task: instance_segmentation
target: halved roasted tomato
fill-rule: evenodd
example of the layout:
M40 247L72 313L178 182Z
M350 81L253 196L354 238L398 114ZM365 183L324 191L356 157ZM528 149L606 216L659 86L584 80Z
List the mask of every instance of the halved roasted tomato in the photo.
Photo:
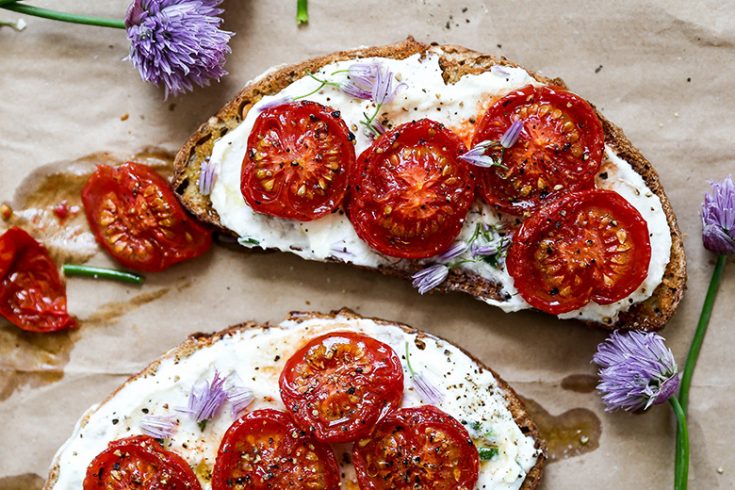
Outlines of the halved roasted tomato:
M303 101L284 104L263 111L256 120L248 139L247 151L242 164L241 191L248 204L257 212L302 221L310 221L330 213L342 204L347 188L349 177L355 166L354 138L340 116L339 112L315 102Z
M332 448L317 441L299 429L287 413L271 409L252 411L238 419L226 432L219 448L212 476L212 490L248 489L257 490L307 489L312 490L338 490L340 486L339 470Z
M601 164L604 145L604 134L602 125L594 110L583 98L559 88L546 86L534 87L529 85L500 99L490 106L482 118L473 137L473 146L486 141L498 142L488 147L486 154L503 165L477 170L478 190L486 202L512 214L521 215L539 207L544 201L548 201L568 192L592 188L595 174ZM502 137L515 121L522 121L522 129L515 143L508 149L499 144Z
M445 490L474 490L479 476L479 454L467 431L457 420L433 406L400 409L385 416L370 435L353 445L353 461L361 490L399 490L422 489Z
M380 253L394 257L415 259L431 257L444 251L455 241L474 198L474 180L468 165L457 158L465 151L464 145L454 133L439 123L425 119L404 124L381 136L358 158L358 168L347 203L348 216L359 236Z
M84 490L127 490L137 488L149 490L201 490L201 486L193 471L184 459L173 452L165 450L159 442L148 436L135 436L114 441L90 463L83 484Z
M200 256L210 248L212 240L210 231L187 215L165 179L148 166L132 162L128 162L118 167L99 165L82 191L82 199L88 222L98 242L104 249L124 266L134 270L149 272L161 271L179 262Z
M639 212L621 196L614 191L602 190L590 190L570 194L542 208L525 220L513 238L507 257L507 267L521 296L533 307L552 314L565 313L581 307L591 301L601 304L609 304L624 298L637 289L647 276L651 253L649 234L646 222Z
M0 236L0 314L12 323L23 330L44 333L77 327L77 322L67 311L66 287L55 264L46 248L21 228L13 227Z
M288 360L281 374L280 381L281 396L287 410L291 412L300 427L321 441L333 443L354 441L371 430L383 412L399 407L403 392L403 372L400 360L391 347L363 334L351 332L333 332L311 340Z

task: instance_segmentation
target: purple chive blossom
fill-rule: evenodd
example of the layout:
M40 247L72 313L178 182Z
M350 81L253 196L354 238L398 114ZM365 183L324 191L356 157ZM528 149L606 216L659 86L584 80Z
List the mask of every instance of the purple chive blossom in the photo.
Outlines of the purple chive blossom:
M287 95L275 97L268 101L259 105L258 110L261 112L292 102L293 98Z
M423 269L412 275L412 286L418 289L419 294L424 294L433 289L445 281L449 273L449 268L443 264L435 264Z
M217 178L216 165L207 158L201 163L200 174L198 182L199 194L206 196L210 194L213 186Z
M390 69L377 62L368 62L366 63L355 63L349 67L346 80L340 84L340 89L344 92L353 97L364 100L370 100L379 105L390 103L395 97L397 93L402 87L407 85L403 83L395 84L395 75Z
M248 388L239 386L232 386L227 392L227 398L232 406L232 416L236 418L244 411L245 411L255 398L253 391Z
M500 140L500 144L503 148L508 149L512 147L517 141L520 135L523 128L523 122L520 120L515 120L512 124L505 132L502 136Z
M443 394L425 377L420 373L416 373L417 374L410 376L415 388L424 403L436 405L442 402L443 398Z
M489 148L498 146L498 141L486 140L479 143L472 148L470 150L459 156L459 159L478 167L487 168L499 165L494 159L486 154L486 152Z
M231 51L228 44L233 33L221 30L222 18L217 17L224 11L218 7L222 0L134 0L128 9L125 22L128 37L131 43L129 58L145 80L157 85L163 85L166 98L169 94L178 95L192 90L194 85L205 86L213 79L218 80L227 74L224 68L226 57Z
M504 248L504 244L501 240L500 242L486 243L481 244L476 242L473 242L470 248L470 252L473 258L489 256L494 255L500 252Z
M181 411L191 414L198 423L202 423L214 417L228 398L227 392L225 391L224 386L226 379L220 376L219 372L215 370L213 378L211 382L204 380L200 381L193 387L189 398L188 407Z
M670 349L666 347L662 337L654 333L644 333L636 331L621 333L616 331L606 340L600 344L593 358L593 362L599 366L600 382L597 387L606 406L606 411L622 410L635 411L648 409L651 405L665 403L677 390L680 382L676 362Z
M376 74L380 67L379 63L355 63L349 67L346 80L340 85L340 89L352 97L364 100L371 100L372 96L372 87L375 82Z
M507 68L501 65L495 65L491 67L491 73L494 73L493 74L501 77L506 78L510 77L511 73L509 72Z
M462 241L458 241L453 244L444 252L436 257L437 261L441 263L445 263L457 258L463 254L468 250L468 246L466 242Z
M411 365L409 347L409 343L406 341L406 362L410 377L413 384L422 401L429 404L436 405L440 404L443 400L443 395L435 385L426 377L421 373L416 373Z
M735 184L731 176L720 182L711 182L712 194L706 193L702 208L703 240L705 248L715 253L722 255L735 254Z
M172 436L176 432L179 423L177 418L172 415L148 415L143 417L140 422L140 428L145 434L158 439L165 439Z

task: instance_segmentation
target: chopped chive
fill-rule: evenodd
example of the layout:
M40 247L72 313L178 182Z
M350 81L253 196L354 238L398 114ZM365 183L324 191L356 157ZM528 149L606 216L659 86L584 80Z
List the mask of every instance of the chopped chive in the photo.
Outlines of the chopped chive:
M482 447L478 449L479 456L482 461L489 461L498 454L498 449L494 447Z
M308 0L297 0L297 13L296 20L298 25L305 24L309 22L308 13Z
M90 277L96 279L107 279L139 285L143 283L145 279L144 276L135 273L107 268L81 265L71 264L63 264L63 271L66 276Z

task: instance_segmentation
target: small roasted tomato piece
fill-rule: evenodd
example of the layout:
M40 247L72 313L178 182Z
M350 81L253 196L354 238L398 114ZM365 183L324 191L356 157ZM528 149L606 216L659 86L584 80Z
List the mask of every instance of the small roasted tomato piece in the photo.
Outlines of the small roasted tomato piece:
M257 490L275 489L339 490L340 486L339 470L332 448L317 441L299 429L287 413L271 409L252 411L238 419L226 432L219 448L212 476L212 490L248 489Z
M13 227L0 236L0 314L12 323L23 330L43 333L57 331L76 327L77 321L67 313L67 305L66 288L55 263L51 258L46 248L21 228Z
M507 267L521 296L533 307L552 314L565 313L581 307L592 301L601 304L609 304L624 298L637 289L647 276L651 253L651 248L647 223L637 210L616 192L605 190L589 190L570 194L541 209L525 220L513 238L507 257Z
M348 216L359 236L380 253L394 257L415 259L431 257L446 250L454 241L460 231L467 213L474 199L474 181L468 165L458 158L465 150L464 145L454 133L437 122L425 119L404 124L381 136L358 158L358 171L355 176L347 203Z
M164 270L177 263L200 256L210 248L212 241L211 232L187 215L165 179L148 166L132 162L128 162L118 167L99 165L82 190L82 199L88 222L99 244L111 255L124 266L137 271L156 272Z
M127 490L135 488L150 490L201 490L201 486L193 471L184 459L172 452L165 450L161 444L150 436L135 436L110 442L108 447L96 457L89 466L83 484L84 490Z
M293 415L298 425L321 441L332 443L354 441L370 431L384 411L397 408L403 396L403 372L400 360L391 347L363 334L351 332L333 332L311 340L287 361L280 378L280 390L282 399L286 407Z
M474 490L479 476L479 455L466 429L455 419L434 406L421 406L414 408L404 408L388 414L379 423L368 437L355 443L353 447L353 459L360 490L406 490L419 488L437 490Z
M255 121L247 143L247 151L242 165L241 192L248 203L256 212L301 221L310 221L330 213L341 205L346 193L349 177L355 166L354 136L350 133L339 112L315 102L301 101L281 105L263 111Z
M473 138L473 146L486 142L498 142L489 146L486 154L503 165L477 170L478 191L486 202L512 214L522 215L567 192L592 188L595 174L601 164L604 146L604 134L602 125L593 108L583 99L560 88L547 86L535 87L529 85L500 99L490 106L480 121ZM504 134L517 121L523 124L515 144L505 149L500 143Z

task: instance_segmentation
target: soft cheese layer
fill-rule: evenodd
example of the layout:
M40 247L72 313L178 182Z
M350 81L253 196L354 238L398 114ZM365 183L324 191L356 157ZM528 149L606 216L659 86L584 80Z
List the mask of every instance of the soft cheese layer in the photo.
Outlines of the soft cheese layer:
M254 391L255 400L248 410L267 408L283 409L278 390L278 378L287 359L309 339L330 331L359 331L390 345L401 358L405 373L403 407L412 407L425 404L414 389L406 364L405 354L408 343L412 368L427 377L445 396L437 406L463 423L478 446L498 447L498 456L481 464L477 489L518 489L538 458L534 440L523 434L510 413L507 402L492 373L479 367L471 358L447 342L427 335L421 338L398 327L369 320L339 317L332 319L288 320L277 327L247 329L230 334L182 359L171 357L164 358L154 373L132 381L101 406L91 408L54 459L59 465L59 477L53 489L81 488L87 466L112 440L141 434L140 421L144 415L175 415L179 421L178 431L163 445L184 457L196 472L205 490L211 489L209 478L223 434L234 420L229 402L208 425L203 433L192 417L175 409L186 406L191 389L199 381L212 379L215 369ZM354 468L342 454L351 452L351 445L344 444L334 446L343 477L342 489L357 489Z
M313 91L320 84L310 77L305 77L294 82L277 94L264 97L249 111L244 121L215 143L211 157L219 175L211 194L212 203L223 225L242 237L241 243L248 247L258 246L294 253L306 259L321 261L331 258L363 266L374 267L397 262L372 249L358 237L349 221L341 211L315 221L299 222L255 213L241 196L240 185L241 165L246 152L249 135L262 106L285 96L298 97ZM438 53L431 52L422 57L418 54L402 60L372 58L390 68L405 85L393 102L384 106L380 113L394 126L417 119L428 118L438 121L462 134L466 134L469 120L478 118L494 99L530 84L541 85L522 68L505 67L474 75L465 75L454 84L446 84L442 76ZM603 166L608 178L598 178L598 187L617 191L638 209L648 224L651 237L652 256L647 277L642 285L628 297L611 305L590 304L561 316L612 324L620 312L648 298L661 281L670 257L671 242L670 231L660 200L626 161L617 156L611 148L607 147ZM358 155L373 142L363 132L360 123L364 113L371 114L374 108L371 102L356 99L331 86L305 98L339 110L343 119L356 135L355 149ZM502 286L506 301L484 300L509 312L530 308L517 292L512 278L503 265L497 269L483 261L460 266ZM465 221L460 238L470 238L479 222L499 226L505 221L513 223L514 218L503 215L478 200ZM339 81L344 74L331 75L335 72L347 70L354 61L342 61L325 66L318 73L319 77Z

